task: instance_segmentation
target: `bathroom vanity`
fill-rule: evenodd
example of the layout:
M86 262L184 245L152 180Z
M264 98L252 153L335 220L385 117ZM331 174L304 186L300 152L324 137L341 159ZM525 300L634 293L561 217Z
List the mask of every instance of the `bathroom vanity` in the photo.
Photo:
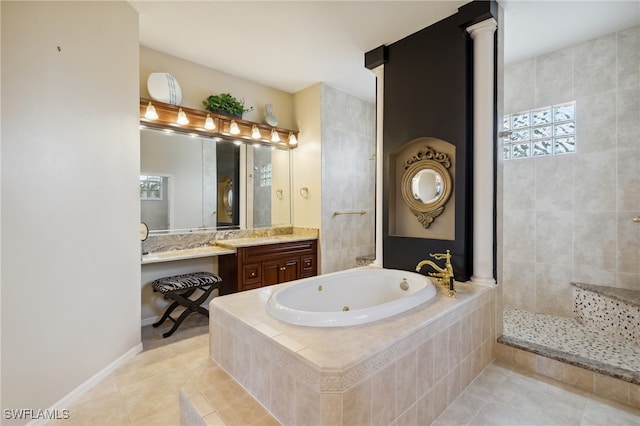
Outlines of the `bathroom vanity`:
M221 255L218 259L219 274L225 278L219 290L222 295L229 294L317 275L317 239L273 237L261 239L252 238L236 240L221 241L217 244L235 248L235 254Z
M199 271L211 272L220 275L223 279L218 295L228 294L305 277L317 275L317 229L295 229L288 227L284 228L255 230L232 230L213 232L159 235L152 235L143 243L143 250L150 252L141 258L142 316L142 324L147 325L156 322L168 303L152 291L151 282L157 278Z

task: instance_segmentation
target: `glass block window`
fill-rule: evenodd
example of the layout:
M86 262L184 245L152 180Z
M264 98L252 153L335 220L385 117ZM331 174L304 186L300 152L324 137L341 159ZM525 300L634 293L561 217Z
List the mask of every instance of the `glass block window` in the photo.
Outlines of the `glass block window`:
M262 187L271 186L272 174L272 165L270 164L265 164L267 165L262 165L260 168L260 186Z
M504 116L503 124L504 128L503 137L503 156L505 160L527 158L572 153L576 151L576 110L575 101L516 113Z
M162 201L162 188L163 178L160 176L140 175L140 200L155 200Z

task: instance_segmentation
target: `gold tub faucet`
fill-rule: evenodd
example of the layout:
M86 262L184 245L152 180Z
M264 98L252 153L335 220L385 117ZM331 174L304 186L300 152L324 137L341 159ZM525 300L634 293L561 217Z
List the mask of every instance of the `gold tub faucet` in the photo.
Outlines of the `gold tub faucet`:
M429 272L428 275L437 278L438 282L449 289L449 296L454 297L455 291L453 287L454 277L454 272L451 263L451 257L450 250L447 250L446 253L430 253L429 256L437 260L445 260L445 265L443 269L431 260L423 260L418 263L416 267L416 272L418 272L426 265L430 266L437 272Z

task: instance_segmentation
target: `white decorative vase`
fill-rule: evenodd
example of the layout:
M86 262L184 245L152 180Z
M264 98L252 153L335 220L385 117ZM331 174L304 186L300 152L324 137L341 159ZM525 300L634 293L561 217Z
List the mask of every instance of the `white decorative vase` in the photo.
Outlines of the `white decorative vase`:
M182 94L180 86L175 78L170 73L151 73L148 78L147 83L147 88L150 95L153 100L174 105L179 105L182 100Z
M278 120L273 114L273 108L272 104L266 104L265 107L265 115L264 119L265 123L275 128L278 124Z

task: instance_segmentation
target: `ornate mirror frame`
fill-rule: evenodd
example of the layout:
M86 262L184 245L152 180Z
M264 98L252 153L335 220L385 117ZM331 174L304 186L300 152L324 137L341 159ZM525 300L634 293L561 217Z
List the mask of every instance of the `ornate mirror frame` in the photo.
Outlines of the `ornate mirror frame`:
M401 190L404 201L425 229L429 228L432 222L443 213L445 206L451 195L453 187L452 177L448 170L452 164L447 154L437 152L428 146L424 146L418 150L418 152L406 161L405 170L401 184ZM412 180L421 170L433 170L440 174L442 178L442 189L437 197L426 203L420 201L414 197L412 189Z

